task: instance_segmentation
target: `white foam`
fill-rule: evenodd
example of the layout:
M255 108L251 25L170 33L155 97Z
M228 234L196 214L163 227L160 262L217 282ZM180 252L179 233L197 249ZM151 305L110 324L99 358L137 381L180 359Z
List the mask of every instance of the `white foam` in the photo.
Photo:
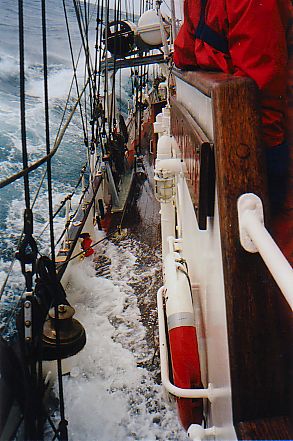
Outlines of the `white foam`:
M64 387L66 407L66 417L69 421L69 433L72 440L92 441L159 440L186 440L186 435L177 422L177 418L173 408L166 404L161 387L154 380L153 374L146 369L138 366L138 362L149 360L153 355L145 341L145 329L141 322L135 291L131 285L135 278L135 270L137 272L136 243L126 241L123 248L110 243L100 246L100 252L105 251L112 261L111 270L112 280L96 277L94 267L90 260L85 260L71 268L70 287L67 292L69 301L77 310L76 316L85 326L87 334L87 343L84 349L76 356L71 369L72 375L64 379Z
M7 79L7 76L18 76L19 74L19 65L15 57L11 56L11 55L2 53L0 59L0 78Z
M72 80L72 69L66 68L61 68L57 68L53 69L49 75L48 81L48 85L49 99L63 98L67 98L69 88ZM44 95L44 85L42 76L41 75L36 78L31 78L28 83L27 90L27 94L31 96L43 99Z

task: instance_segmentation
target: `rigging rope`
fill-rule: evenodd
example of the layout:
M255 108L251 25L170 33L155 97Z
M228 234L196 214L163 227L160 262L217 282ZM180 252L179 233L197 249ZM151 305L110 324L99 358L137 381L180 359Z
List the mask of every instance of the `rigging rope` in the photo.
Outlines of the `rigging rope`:
M83 47L86 58L86 67L88 71L88 77L90 86L91 85L90 81L92 78L92 72L93 68L91 59L89 49L87 34L87 30L84 24L83 14L82 13L81 9L76 0L73 0L74 7L77 19L79 29Z
M19 246L17 257L21 264L21 269L25 279L27 293L32 291L33 276L35 273L35 268L37 252L37 249L35 241L32 235L33 233L33 216L30 204L30 192L28 175L24 175L24 183L25 205L26 207L24 213L24 236ZM26 134L26 123L25 118L26 114L25 103L25 80L24 57L24 21L23 0L18 0L19 24L19 52L20 74L19 80L20 82L20 108L21 128L22 150L23 171L28 167L28 158ZM28 270L28 265L30 266Z
M45 119L46 147L46 152L48 156L50 153L50 142L49 119L48 90L48 76L47 53L46 22L46 0L42 0L42 26L43 48L43 60L44 82ZM62 364L60 355L58 353L57 362L58 384L60 417L61 417L58 428L60 434L60 438L65 441L68 440L67 420L65 418L65 409L63 388L62 369ZM52 181L51 158L49 158L47 162L47 174L48 196L49 213L50 235L51 250L52 268L55 274L56 270L55 257L54 228L53 221L53 208L52 185ZM56 340L57 354L60 350L60 336L59 321L55 320L55 325ZM55 314L58 320L58 304L55 307Z
M49 154L36 161L32 164L21 171L7 178L0 182L0 188L3 188L13 182L22 177L26 175L40 166L46 162L55 155L62 140L68 126L69 125L84 92L88 84L88 80L75 103L71 111L65 124L59 133L55 140L54 145Z
M23 169L25 170L28 166L28 158L26 134L25 104L25 82L24 59L24 19L23 4L23 0L19 0L18 3L19 27L19 52L20 74L20 107L21 127L22 149L22 153ZM24 175L24 184L25 198L26 208L29 210L30 206L29 179L27 175Z
M55 142L54 147L50 154L37 161L29 167L21 172L8 178L0 183L0 188L4 187L9 184L13 182L29 172L34 170L47 161L48 158L52 158L60 144L65 132L68 126L76 108L77 103L80 102L80 97L79 97L65 125L59 138L60 139L56 138ZM14 264L17 259L15 258L11 263L9 268L8 273L1 288L0 295L0 301L3 294L9 278L11 274ZM45 171L42 177L33 201L31 209L35 204L45 178L48 171ZM73 82L73 78L72 80L70 88L65 107L61 121L59 129L57 133L57 138L59 134L61 127L68 105L70 97ZM23 229L17 245L17 249L20 244L23 237L24 231ZM81 181L81 176L75 188L76 189L78 187ZM53 219L56 216L62 207L53 215ZM76 190L72 194L73 196Z
M42 27L43 49L43 62L44 84L44 90L45 124L46 146L46 152L48 156L50 153L50 140L49 117L49 108L48 85L48 74L47 51L47 46L46 23L46 0L42 0ZM53 214L53 207L52 184L52 179L51 158L49 158L47 162L47 175L48 195L49 215L50 231L51 253L51 258L54 263L55 261L55 252L54 237Z
M0 291L0 302L1 300L6 286L12 271L14 265L17 259L16 256L11 262L10 266L8 270L7 274ZM47 171L45 171L38 186L31 208L33 209L34 207L39 194L45 178L47 173ZM24 228L22 231L19 239L16 246L16 249L18 249L23 237L24 232Z
M65 0L63 0L63 7L67 33L70 51L71 58L74 75L75 84L76 86L77 94L79 97L79 87L76 73L77 69L74 59L73 49L69 25L67 11L66 7ZM82 125L84 136L85 139L86 137L86 133L82 108L81 103L82 102L79 102L79 106L81 117Z

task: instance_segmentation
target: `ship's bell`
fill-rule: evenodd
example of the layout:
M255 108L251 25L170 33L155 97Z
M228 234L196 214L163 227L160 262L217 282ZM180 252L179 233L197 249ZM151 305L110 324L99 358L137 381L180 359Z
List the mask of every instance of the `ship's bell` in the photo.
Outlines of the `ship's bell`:
M77 354L84 346L86 342L86 334L84 329L80 322L73 318L76 309L66 304L62 304L58 306L58 314L56 319L55 308L51 308L49 311L49 316L44 325L43 330L43 360L54 360L58 358L64 359ZM57 346L56 337L56 326L59 331L60 345Z

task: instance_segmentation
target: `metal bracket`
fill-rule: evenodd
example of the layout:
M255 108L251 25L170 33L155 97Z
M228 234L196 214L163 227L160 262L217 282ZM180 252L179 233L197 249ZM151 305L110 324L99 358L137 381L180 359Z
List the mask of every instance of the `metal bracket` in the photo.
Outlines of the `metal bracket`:
M211 428L206 428L206 429L201 426L197 424L192 424L188 429L188 437L192 439L192 441L201 441L208 437L215 437L217 434L217 430L215 426L209 427Z
M259 197L252 193L247 193L240 196L237 203L239 228L240 241L243 248L250 253L254 253L258 252L258 248L256 247L247 231L246 226L246 218L248 213L254 215L264 226L264 218L262 201Z
M25 342L29 343L32 342L32 303L30 299L31 297L32 299L32 292L26 292L25 295L26 297L23 304L24 310L24 332Z

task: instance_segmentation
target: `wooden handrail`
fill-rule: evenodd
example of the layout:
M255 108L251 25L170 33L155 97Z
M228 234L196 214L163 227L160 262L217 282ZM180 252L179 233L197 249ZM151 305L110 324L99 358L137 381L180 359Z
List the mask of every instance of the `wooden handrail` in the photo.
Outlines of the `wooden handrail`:
M214 145L215 163L221 238L228 334L234 421L236 426L242 421L247 421L287 414L289 407L289 369L286 360L288 353L285 336L289 333L285 307L281 304L279 292L263 262L258 255L251 255L244 251L239 240L237 201L242 193L256 193L263 202L266 220L270 219L266 185L265 158L260 126L260 115L257 89L253 80L214 72L183 72L175 69L174 74L178 79L210 98L211 110L213 117L213 135L211 141ZM187 150L189 164L198 162L198 147L194 141L197 133L191 133L194 125L183 126L188 112L184 107L184 101L180 105L172 104L171 117L172 130L185 158Z
M226 74L221 72L197 71L182 71L176 68L175 67L172 71L175 77L176 77L195 88L202 93L208 97L212 97L213 90L223 83L232 83L240 86L244 83L248 83L255 84L251 78L245 77L237 77L230 74Z

